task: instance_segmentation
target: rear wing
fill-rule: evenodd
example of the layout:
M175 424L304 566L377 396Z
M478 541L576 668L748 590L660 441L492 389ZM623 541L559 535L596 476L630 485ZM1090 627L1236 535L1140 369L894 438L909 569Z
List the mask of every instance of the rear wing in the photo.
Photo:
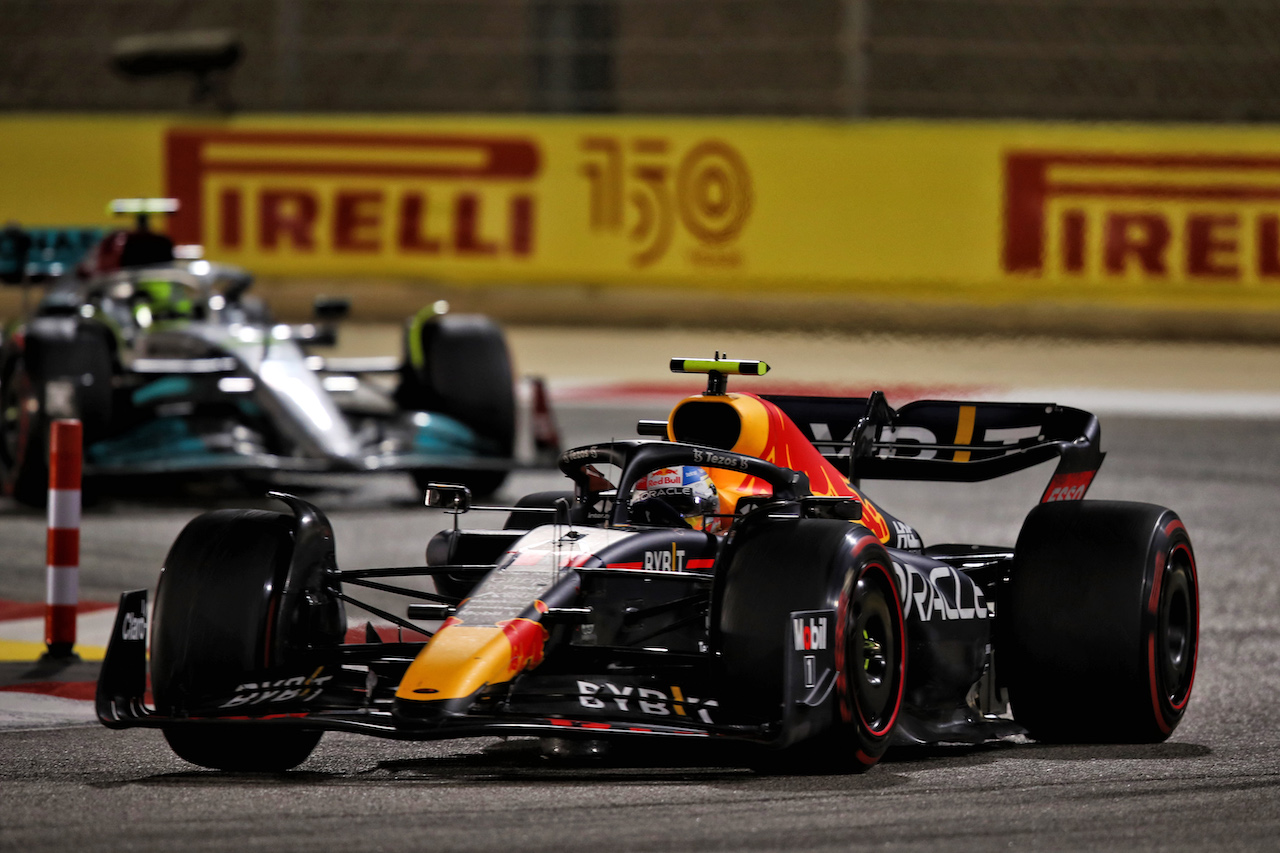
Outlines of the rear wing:
M896 410L888 406L881 391L864 399L773 395L759 395L783 411L828 461L851 480L870 479L974 482L1002 476L1057 458L1059 462L1041 502L1082 499L1105 456L1100 447L1100 425L1093 413L1052 404L925 400L909 403Z

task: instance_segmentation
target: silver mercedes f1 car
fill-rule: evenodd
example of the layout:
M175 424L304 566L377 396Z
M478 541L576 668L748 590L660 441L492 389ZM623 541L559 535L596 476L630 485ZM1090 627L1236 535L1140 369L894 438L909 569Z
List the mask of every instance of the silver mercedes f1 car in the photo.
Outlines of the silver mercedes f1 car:
M22 502L39 506L47 493L47 425L55 418L79 418L85 430L85 478L166 473L190 476L221 472L331 472L406 471L422 484L441 479L464 482L479 493L493 493L516 465L517 393L503 332L484 316L449 314L442 302L426 307L407 322L400 354L373 358L330 358L314 351L336 342L336 325L350 307L344 299L317 299L313 323L277 324L262 302L248 293L253 278L242 269L177 257L170 239L147 228L147 215L174 209L161 200L134 200L116 206L139 217L136 229L104 234L78 265L13 228L5 234L6 268L14 284L45 278L44 294L30 315L6 329L0 348L0 488ZM557 441L543 394L536 393L542 426L523 462L554 461Z

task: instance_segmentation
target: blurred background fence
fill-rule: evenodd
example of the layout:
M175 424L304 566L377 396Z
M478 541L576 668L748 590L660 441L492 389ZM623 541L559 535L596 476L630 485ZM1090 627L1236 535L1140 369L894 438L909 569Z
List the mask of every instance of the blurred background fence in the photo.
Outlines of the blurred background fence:
M704 114L1209 121L1273 121L1280 118L1280 3L1275 0L0 0L0 110L177 110L191 106L191 82L172 78L131 80L110 71L113 43L127 35L230 27L243 43L244 60L228 77L221 106L250 111Z

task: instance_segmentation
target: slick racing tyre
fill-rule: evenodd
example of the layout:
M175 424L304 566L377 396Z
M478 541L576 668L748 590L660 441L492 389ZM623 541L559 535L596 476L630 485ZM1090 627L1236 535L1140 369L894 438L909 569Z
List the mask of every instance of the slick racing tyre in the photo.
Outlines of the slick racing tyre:
M274 613L293 552L293 518L285 514L255 510L221 510L200 515L186 526L170 550L158 584L151 649L151 680L157 712L167 716L181 716L211 690L232 691L245 676L279 664L273 631L288 630L296 621ZM321 732L248 722L194 724L165 726L164 735L176 754L190 763L221 770L267 772L288 770L304 761L320 740Z
M15 355L0 365L0 480L4 493L29 506L42 506L47 498L48 480L48 421L41 406L39 386L27 371L23 356Z
M1084 501L1042 504L1027 516L1016 546L1000 652L1014 717L1037 741L1158 743L1169 737L1185 713L1193 685L1198 649L1198 585L1194 554L1186 529L1173 511L1158 506L1126 502ZM1088 706L1080 704L1083 696L1092 698Z
M514 450L516 429L516 408L512 366L504 337L498 326L482 315L434 315L427 311L410 320L406 335L406 353L396 400L401 409L443 413L465 424L489 445L490 455L509 457ZM461 468L414 471L415 482L423 490L429 482L461 483L468 486L477 496L487 496L497 491L507 479L507 471Z
M791 650L793 613L808 611L833 611L835 619L829 637L834 646L835 681L825 718L806 720L802 725L817 734L791 741L784 732L785 748L761 755L755 766L770 772L796 770L804 772L865 771L878 762L888 747L903 700L907 660L905 621L891 560L879 540L864 527L827 519L797 519L785 521L772 520L747 529L736 540L717 593L712 617L722 665L720 687L724 707L741 709L761 722L776 721L784 702L785 657Z
M7 349L0 364L0 488L23 504L43 507L47 499L50 413L48 407L51 380L60 380L73 397L63 402L82 423L85 446L102 437L109 427L112 413L112 356L107 333L100 326L67 318L37 318L27 330L25 349Z

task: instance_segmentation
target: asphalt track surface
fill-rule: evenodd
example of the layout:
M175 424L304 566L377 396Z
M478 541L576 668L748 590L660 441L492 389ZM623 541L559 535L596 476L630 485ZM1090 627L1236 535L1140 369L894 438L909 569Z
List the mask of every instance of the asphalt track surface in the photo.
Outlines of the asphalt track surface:
M157 732L61 722L58 713L0 726L0 850L134 849L351 850L705 850L1276 849L1280 835L1280 524L1280 352L1270 349L1123 347L1109 351L1066 342L986 342L953 342L931 347L883 339L832 352L803 381L829 388L890 387L892 403L911 389L943 389L992 397L1034 388L1101 410L1107 459L1089 497L1149 501L1174 507L1186 522L1196 547L1201 591L1201 646L1197 680L1187 717L1168 743L1142 746L1046 746L1015 739L978 747L893 750L879 766L861 776L759 776L714 754L648 749L581 766L545 760L533 741L481 739L419 745L331 734L296 772L264 777L203 771L174 758ZM700 336L570 342L580 351L561 354L539 332L512 339L523 368L551 371L567 443L633 435L636 417L660 417L672 394L650 382L671 355L704 355L715 347L784 364L812 357L804 338L723 342ZM268 505L252 495L230 498L200 494L112 497L85 512L81 600L111 601L124 589L151 585L170 542L189 517L212 505ZM420 562L422 545L444 520L421 507L407 478L387 477L300 483L336 524L340 565L400 565ZM1041 468L990 483L965 486L867 484L888 509L918 524L926 540L1010 544L1049 473ZM31 602L43 597L44 516L0 501L0 599ZM1063 684L1062 697L1085 714L1106 714L1107 700L1082 684ZM546 474L513 477L510 495L553 485ZM0 665L8 682L33 678L37 666L19 661ZM73 681L94 669L88 661L59 676Z

